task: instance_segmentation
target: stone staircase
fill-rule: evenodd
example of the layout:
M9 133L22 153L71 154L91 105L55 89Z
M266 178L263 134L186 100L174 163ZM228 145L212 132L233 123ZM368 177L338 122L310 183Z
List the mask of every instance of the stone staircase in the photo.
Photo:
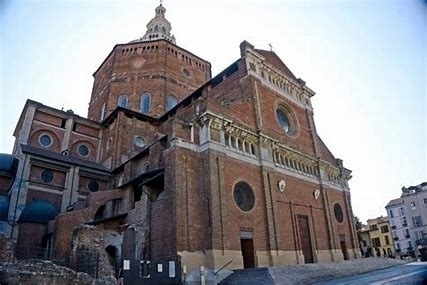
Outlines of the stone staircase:
M234 270L233 274L232 274L222 281L217 284L221 285L259 285L261 284L266 285L270 285L276 284L270 274L269 268L265 267L266 268L262 268L244 269Z
M260 285L285 284L300 285L315 284L324 281L341 277L349 276L395 266L404 264L408 262L403 260L378 258L373 257L371 258L357 259L339 262L319 263L300 265L292 265L280 267L271 267L248 269L242 269L236 270L229 276L221 282L217 283L220 285Z

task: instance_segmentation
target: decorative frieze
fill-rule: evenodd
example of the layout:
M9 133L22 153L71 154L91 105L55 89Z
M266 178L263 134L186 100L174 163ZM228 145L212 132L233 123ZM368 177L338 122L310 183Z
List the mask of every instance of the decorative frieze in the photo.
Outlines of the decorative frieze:
M311 104L310 99L315 93L310 89L306 86L304 81L300 79L296 81L290 78L274 67L264 61L266 59L259 55L253 50L249 50L247 54L248 70L250 73L261 79L261 81L265 82L272 86L280 92L290 98L295 102L301 105L311 108Z
M276 139L262 133L257 134L230 120L210 112L206 112L199 117L197 123L209 129L211 133L214 131L220 134L220 143L230 150L249 156L256 157L262 160L271 161L277 167L281 168L312 178L321 179L328 183L339 186L348 186L347 182L351 177L348 170L341 166L336 167L327 162L305 154L293 149L286 145L282 144ZM266 150L266 155L261 156L261 149Z

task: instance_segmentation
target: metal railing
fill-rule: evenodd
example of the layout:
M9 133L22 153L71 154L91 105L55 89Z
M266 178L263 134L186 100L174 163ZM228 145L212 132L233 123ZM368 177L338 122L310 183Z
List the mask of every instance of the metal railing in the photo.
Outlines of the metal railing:
M226 267L234 261L232 260L229 261L216 271L215 270L214 275L216 275Z

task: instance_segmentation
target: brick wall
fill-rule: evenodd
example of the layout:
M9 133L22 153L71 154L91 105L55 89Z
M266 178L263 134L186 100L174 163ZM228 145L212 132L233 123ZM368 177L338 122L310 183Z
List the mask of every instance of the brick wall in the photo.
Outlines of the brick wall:
M19 231L17 244L18 243L20 247L43 247L42 241L44 236L45 236L47 227L45 224L24 222L25 223L19 223L18 226Z
M140 113L140 104L141 94L146 91L151 93L152 97L150 116L157 117L166 112L166 100L168 95L174 95L180 101L195 90L210 78L210 64L186 51L164 40L159 41L118 45L114 49L113 53L95 74L95 79L91 102L89 106L89 119L99 120L102 107L105 101L106 116L117 106L118 97L124 94L128 96L128 108Z
M69 155L88 160L95 161L97 160L97 151L100 134L100 127L96 124L74 115L74 113L69 113L57 110L53 111L49 109L49 113L38 105L31 127L29 139L27 144L32 146L46 148L49 150L60 153L64 150L68 150ZM39 139L42 134L46 134L50 136L52 140L52 145L47 147L40 146ZM90 153L86 157L79 154L78 149L79 145L86 145Z
M12 262L14 259L14 253L13 248L14 250L14 245L12 241L4 236L2 235L0 235L0 262Z
M68 257L70 253L72 242L72 233L75 228L88 221L93 221L96 213L101 206L106 204L109 201L115 199L119 199L123 197L123 193L117 190L111 190L109 191L91 192L88 198L88 207L80 210L76 210L60 214L56 217L54 225L54 247L58 255L64 257Z

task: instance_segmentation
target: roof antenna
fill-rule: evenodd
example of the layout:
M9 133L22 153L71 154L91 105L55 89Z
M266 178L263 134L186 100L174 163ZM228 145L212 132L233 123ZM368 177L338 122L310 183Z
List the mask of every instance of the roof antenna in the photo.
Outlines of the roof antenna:
M270 51L274 51L272 49L272 44L270 43L268 44L270 48Z

